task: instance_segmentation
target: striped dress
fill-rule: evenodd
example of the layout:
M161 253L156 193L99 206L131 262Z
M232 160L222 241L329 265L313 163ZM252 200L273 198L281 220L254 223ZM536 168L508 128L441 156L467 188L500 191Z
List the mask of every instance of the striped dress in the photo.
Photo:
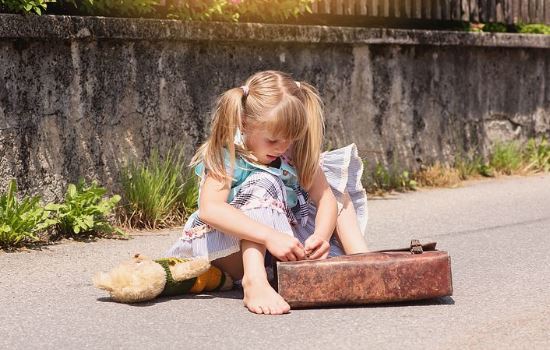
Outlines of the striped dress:
M299 185L296 171L287 157L281 157L278 166L263 166L251 163L238 157L235 162L232 185L228 199L228 203L244 212L247 216L276 230L295 237L304 243L306 239L314 233L315 225L316 207L308 198L308 194ZM323 153L321 157L321 166L338 203L338 214L342 209L343 194L348 192L357 215L358 223L361 233L366 234L367 216L367 200L366 193L361 183L363 165L356 148L355 143L339 149ZM166 256L175 257L206 257L211 261L230 255L240 250L240 243L238 238L216 230L200 220L200 209L191 215L185 224L182 235L172 247L166 252ZM345 254L335 235L331 239L329 257ZM199 165L194 171L200 176L204 176L203 166Z

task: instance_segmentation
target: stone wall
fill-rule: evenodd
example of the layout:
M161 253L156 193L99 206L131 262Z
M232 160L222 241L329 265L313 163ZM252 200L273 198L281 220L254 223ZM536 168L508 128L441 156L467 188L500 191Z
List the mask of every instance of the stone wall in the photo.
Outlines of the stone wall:
M274 69L290 72L297 80L308 81L317 86L326 104L327 147L337 147L355 141L361 154L373 164L379 161L414 169L421 163L452 162L456 153L472 151L486 153L495 140L524 139L535 136L550 136L550 36L440 32L310 26L284 26L251 24L185 23L174 21L43 16L0 15L0 189L14 176L24 193L43 195L47 200L60 199L67 183L77 181L79 177L95 179L116 190L120 168L130 160L145 159L154 148L163 152L180 145L189 157L208 132L209 115L215 98L226 89L241 85L248 76L259 70Z

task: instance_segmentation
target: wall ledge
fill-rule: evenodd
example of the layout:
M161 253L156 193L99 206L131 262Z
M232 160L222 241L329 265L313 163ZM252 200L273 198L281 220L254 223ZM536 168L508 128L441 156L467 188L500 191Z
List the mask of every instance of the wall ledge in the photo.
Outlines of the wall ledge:
M384 28L332 27L325 26L285 25L246 23L199 22L183 22L175 20L140 19L46 15L48 16L0 14L0 39L47 39L70 40L88 40L207 41L272 42L314 44L341 44L366 45L385 44L408 45L453 46L512 47L550 49L550 35L498 33L478 33L445 31L389 29Z

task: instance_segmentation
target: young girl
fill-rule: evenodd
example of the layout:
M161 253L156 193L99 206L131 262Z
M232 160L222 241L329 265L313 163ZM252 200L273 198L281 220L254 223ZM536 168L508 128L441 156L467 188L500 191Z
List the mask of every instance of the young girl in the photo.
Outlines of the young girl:
M252 75L243 86L226 91L218 100L211 127L211 135L196 153L192 163L201 179L198 211L192 214L185 226L183 235L168 252L169 256L203 256L237 280L242 279L245 306L252 312L260 314L280 314L289 312L289 305L269 284L264 261L267 252L281 261L293 261L305 259L322 259L333 256L367 251L364 235L366 223L366 195L361 183L362 164L354 145L320 155L323 138L323 123L322 104L316 89L304 82L296 82L287 74L275 71L264 71Z

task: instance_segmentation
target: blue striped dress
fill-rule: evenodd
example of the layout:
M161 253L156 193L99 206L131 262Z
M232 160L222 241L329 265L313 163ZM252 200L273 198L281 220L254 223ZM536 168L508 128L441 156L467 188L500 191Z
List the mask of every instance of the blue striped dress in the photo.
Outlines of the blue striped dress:
M303 243L315 230L316 207L308 198L307 193L299 185L296 171L288 158L282 156L277 167L260 165L249 162L241 157L237 157L234 168L232 185L228 200L229 204L241 210L252 219L299 239ZM321 154L320 164L329 184L338 202L338 213L342 210L343 193L348 193L355 209L360 230L365 235L367 222L367 200L366 193L361 183L363 165L354 143L345 147ZM200 208L191 215L184 226L182 235L166 253L166 256L183 257L205 257L212 261L240 251L240 243L238 238L214 229L200 219ZM335 235L331 238L329 257L345 254ZM205 177L202 163L194 169L198 176Z

